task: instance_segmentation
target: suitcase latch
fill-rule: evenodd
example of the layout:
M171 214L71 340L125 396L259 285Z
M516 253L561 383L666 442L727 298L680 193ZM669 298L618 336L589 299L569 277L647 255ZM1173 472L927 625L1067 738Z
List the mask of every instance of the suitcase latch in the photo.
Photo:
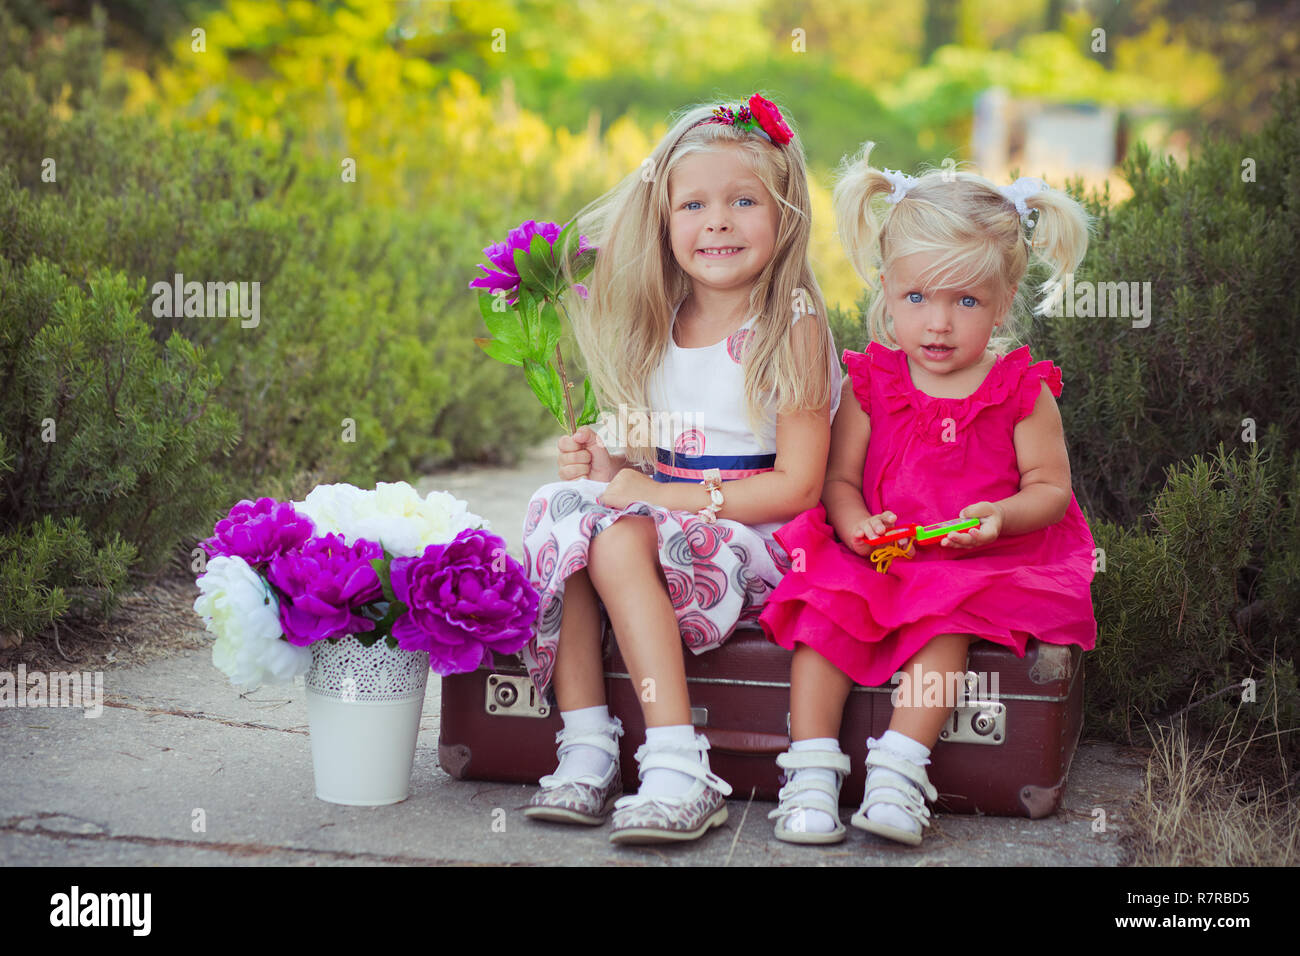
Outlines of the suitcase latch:
M521 677L498 674L489 674L485 686L485 709L490 715L541 718L548 717L550 712L548 705L538 700L538 695L531 679L526 675Z
M973 700L955 708L946 726L940 733L940 740L946 742L991 745L1000 745L1006 742L1006 705L1000 701L984 700Z

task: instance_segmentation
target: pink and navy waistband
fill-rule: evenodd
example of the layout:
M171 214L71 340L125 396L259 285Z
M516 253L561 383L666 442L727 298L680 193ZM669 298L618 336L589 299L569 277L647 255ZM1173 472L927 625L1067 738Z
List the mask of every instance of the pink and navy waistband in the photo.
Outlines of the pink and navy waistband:
M723 481L734 480L773 470L776 454L689 456L675 453L663 448L657 448L654 480L660 482L702 482L704 470L719 468Z

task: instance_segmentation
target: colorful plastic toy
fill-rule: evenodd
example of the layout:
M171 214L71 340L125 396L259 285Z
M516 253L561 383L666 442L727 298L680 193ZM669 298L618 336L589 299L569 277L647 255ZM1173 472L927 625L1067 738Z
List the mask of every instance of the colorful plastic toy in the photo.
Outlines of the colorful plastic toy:
M911 559L915 554L914 544L931 545L940 541L949 533L962 531L979 526L979 518L957 519L923 526L915 523L897 526L888 530L884 535L866 540L866 544L873 549L868 556L878 573L887 573L894 559L900 557Z
M922 545L928 545L936 543L949 533L962 531L980 526L980 518L963 519L959 518L924 526L914 523L896 526L888 530L884 535L866 540L868 547L880 547L906 539L911 539Z

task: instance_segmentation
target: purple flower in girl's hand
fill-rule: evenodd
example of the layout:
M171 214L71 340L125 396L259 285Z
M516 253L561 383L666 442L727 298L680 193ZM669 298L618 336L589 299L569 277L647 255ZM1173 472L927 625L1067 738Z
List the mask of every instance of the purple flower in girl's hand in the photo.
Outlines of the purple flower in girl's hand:
M513 292L517 287L520 280L513 259L514 249L507 243L489 245L483 251L495 269L479 263L478 268L484 271L485 276L471 280L470 288L480 288L490 292L498 290Z
M428 546L422 556L393 558L389 568L394 597L408 608L395 622L391 630L401 649L429 651L431 667L441 675L473 671L493 652L512 655L530 640L540 601L522 566L507 555L503 539L483 530L471 529L462 532L449 544Z
M311 538L297 551L280 555L271 561L267 577L281 594L280 617L286 639L294 645L305 646L315 641L374 630L375 621L356 613L361 606L382 598L382 587L371 560L384 557L380 544L359 538L350 548L341 535L331 533L322 538Z
M512 294L517 288L521 280L514 264L514 254L516 250L528 251L534 235L541 234L552 246L559 235L560 227L554 223L538 223L534 220L528 220L509 232L506 242L488 246L483 250L494 268L479 264L478 268L485 272L485 276L472 280L469 287L485 289L490 292L502 290Z
M542 235L552 247L560 236L561 227L553 222L538 223L534 220L528 220L509 232L506 242L490 245L482 250L492 265L477 265L486 274L471 281L469 287L493 292L500 290L511 296L509 300L513 305L517 300L516 292L521 281L514 262L515 250L529 250L534 235ZM578 252L582 253L591 248L584 236L579 236ZM579 294L585 298L586 289L575 285L575 289L581 289Z
M262 497L255 502L245 499L234 505L226 518L219 520L214 527L214 535L200 543L209 556L236 556L242 558L251 566L255 567L299 546L311 536L314 530L313 522L306 516L298 514L290 503L276 501L269 497Z

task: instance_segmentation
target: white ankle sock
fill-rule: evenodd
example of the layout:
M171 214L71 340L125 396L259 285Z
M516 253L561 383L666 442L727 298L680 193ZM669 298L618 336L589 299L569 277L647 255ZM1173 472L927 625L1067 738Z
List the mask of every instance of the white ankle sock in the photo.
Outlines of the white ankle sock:
M580 744L566 750L554 774L558 778L569 780L586 775L591 775L601 779L614 761L608 753L594 746ZM569 711L561 711L565 731L570 735L587 734L607 732L611 739L616 739L613 732L611 719L607 704Z
M838 824L838 820L822 810L811 808L804 808L800 811L803 832L826 833L833 832ZM839 742L834 738L813 738L791 742L791 752L810 751L829 751L840 753ZM798 779L807 779L823 781L835 791L838 777L835 771L823 768L805 768L794 771L790 779L791 784ZM793 820L785 825L793 829Z
M930 750L912 738L889 729L879 740L868 740L869 747L874 743L892 756L923 767L929 763ZM909 814L900 807L888 804L878 804L871 807L866 814L869 820L915 833L920 833L922 827ZM893 789L903 797L909 788L919 789L915 784L888 768L874 767L868 777L868 785L877 781L887 784L893 783L901 785Z
M678 797L685 796L697 779L691 775L667 768L650 768L641 779L638 794L647 796ZM646 743L649 750L659 747L691 747L695 741L695 728L690 724L646 728Z

